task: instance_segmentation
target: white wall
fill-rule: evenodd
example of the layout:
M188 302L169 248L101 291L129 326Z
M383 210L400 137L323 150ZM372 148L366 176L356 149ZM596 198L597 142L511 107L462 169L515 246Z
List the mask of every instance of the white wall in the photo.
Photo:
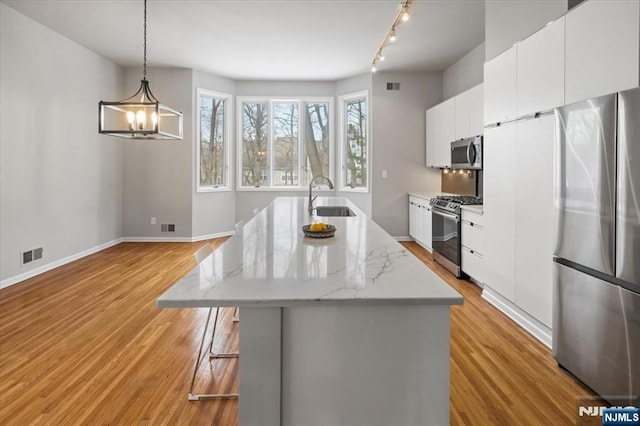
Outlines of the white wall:
M440 191L441 183L440 170L425 168L426 134L426 109L442 101L442 73L419 73L379 72L374 75L372 89L373 94L372 111L373 134L372 203L372 219L394 237L408 237L408 192ZM400 91L386 90L386 82L400 82ZM387 170L387 178L382 178L382 170Z
M192 180L193 188L192 234L196 239L204 236L217 235L234 231L236 198L234 189L235 187L235 173L230 173L230 181L231 191L221 192L196 192L197 184L197 159L196 154L197 148L197 125L196 120L198 112L197 107L197 89L205 89L235 96L235 81L194 70L192 91L193 97L193 119L191 124L193 129L192 152L193 176ZM229 145L231 149L231 170L235 171L235 139L236 123L232 118L230 132L231 140ZM235 102L232 102L231 116L235 118Z
M333 97L335 93L335 82L267 81L250 81L242 80L236 82L236 96L279 97ZM252 191L237 191L236 196L236 220L248 221L253 215L253 208L263 209L277 197L284 196L308 196L307 190L295 191ZM333 190L320 193L324 195L334 195ZM331 132L335 135L336 120L334 123L334 128ZM233 172L237 174L237 165Z
M544 26L549 22L561 16L567 12L568 8L567 0L486 0L485 5L485 59L490 60L509 48L515 43L524 39Z
M0 286L5 286L26 278L30 271L39 270L64 262L66 258L122 238L122 140L98 134L97 123L98 100L119 100L122 96L122 71L119 67L0 2L0 94L0 162ZM43 260L20 267L20 253L37 247L44 247Z
M153 93L160 102L183 113L184 132L184 140L126 140L124 151L124 235L129 238L161 239L181 238L192 239L193 157L193 121L192 110L193 100L192 69L148 69L147 78ZM128 97L135 92L139 86L142 75L141 67L125 70L125 91ZM176 233L162 233L160 224L176 224ZM150 222L151 217L157 217L157 224L152 226Z
M484 81L485 43L483 42L457 61L444 71L443 76L443 99L448 99L480 84Z

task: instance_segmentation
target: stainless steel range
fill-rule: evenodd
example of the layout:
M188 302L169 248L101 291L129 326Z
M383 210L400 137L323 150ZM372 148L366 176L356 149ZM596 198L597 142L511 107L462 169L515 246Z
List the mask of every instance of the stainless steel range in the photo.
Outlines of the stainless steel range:
M460 279L464 276L461 269L461 206L482 204L482 198L471 196L455 196L439 196L429 201L432 208L432 239L433 259L453 273Z

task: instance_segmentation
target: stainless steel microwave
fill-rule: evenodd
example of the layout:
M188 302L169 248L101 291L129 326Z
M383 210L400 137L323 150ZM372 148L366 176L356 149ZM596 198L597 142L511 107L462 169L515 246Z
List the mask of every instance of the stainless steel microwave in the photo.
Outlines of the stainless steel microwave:
M465 169L482 170L482 136L475 136L468 138L459 140L451 143L451 165L452 169Z

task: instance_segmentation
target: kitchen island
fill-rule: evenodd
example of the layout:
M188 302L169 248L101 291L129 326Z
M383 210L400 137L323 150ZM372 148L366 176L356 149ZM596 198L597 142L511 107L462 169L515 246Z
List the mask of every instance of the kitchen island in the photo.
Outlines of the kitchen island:
M444 425L449 423L449 361L450 305L462 304L462 297L350 202L342 197L319 197L314 204L348 206L356 215L352 217L319 217L309 215L305 197L279 197L159 298L156 305L161 308L240 306L239 422L241 426L300 425ZM301 226L320 220L338 227L335 236L327 239L304 238Z

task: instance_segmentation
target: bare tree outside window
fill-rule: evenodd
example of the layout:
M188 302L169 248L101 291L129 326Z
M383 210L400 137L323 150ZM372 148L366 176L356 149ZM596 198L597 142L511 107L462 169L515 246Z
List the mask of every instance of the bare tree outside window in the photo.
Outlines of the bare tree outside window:
M274 103L273 107L274 155L274 169L273 186L298 186L299 158L299 104L297 103Z
M317 103L304 103L305 144L304 142L305 155L304 179L303 184L304 186L315 176L322 175L329 176L330 135L329 120L329 103L325 102Z
M200 113L199 154L200 161L199 168L199 187L210 187L214 188L227 185L225 154L225 148L226 142L225 137L226 133L225 124L225 99L206 95L200 95Z
M270 163L268 141L268 104L266 101L254 103L243 102L242 107L242 186L252 186L256 187L265 186L269 186L269 175Z
M239 152L242 152L239 180L241 187L301 188L306 186L315 175L331 175L331 110L332 104L330 98L304 99L256 99L246 98L240 101L239 113L241 117L239 132L242 136Z
M346 142L345 147L346 155L345 180L346 186L353 188L367 188L367 98L360 98L346 102L346 115L345 119L346 123Z

